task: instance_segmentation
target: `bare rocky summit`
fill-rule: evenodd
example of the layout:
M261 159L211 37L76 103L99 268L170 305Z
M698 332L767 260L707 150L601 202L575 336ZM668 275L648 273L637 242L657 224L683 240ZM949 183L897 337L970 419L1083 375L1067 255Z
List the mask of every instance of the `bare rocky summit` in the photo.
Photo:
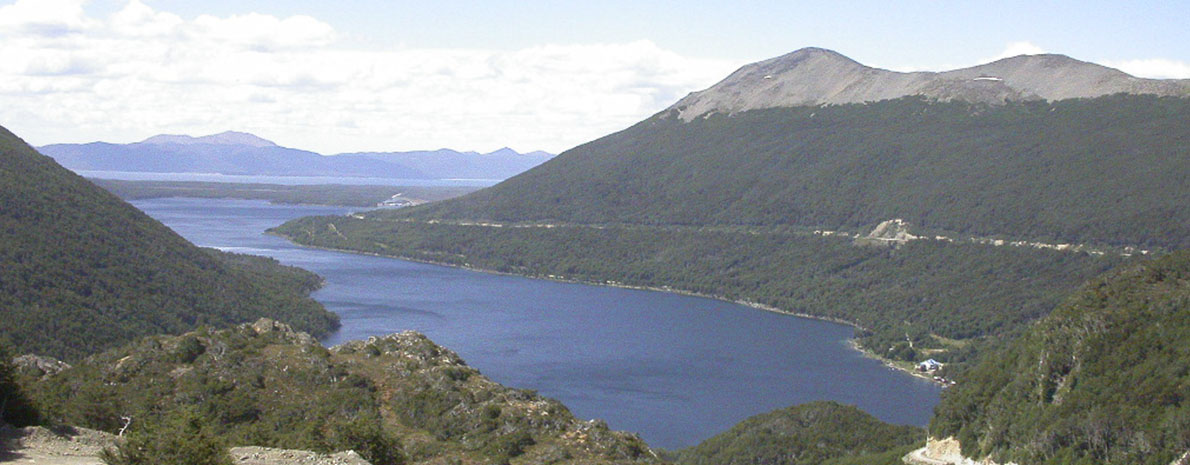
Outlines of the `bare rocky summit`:
M897 72L866 66L836 52L819 48L805 48L782 56L744 66L710 88L687 96L669 108L685 121L713 113L728 113L767 108L872 102L916 95L943 101L954 100L995 104L1007 101L1089 98L1119 93L1190 97L1190 80L1163 80L1138 78L1118 70L1056 54L1022 55L972 67L943 72Z

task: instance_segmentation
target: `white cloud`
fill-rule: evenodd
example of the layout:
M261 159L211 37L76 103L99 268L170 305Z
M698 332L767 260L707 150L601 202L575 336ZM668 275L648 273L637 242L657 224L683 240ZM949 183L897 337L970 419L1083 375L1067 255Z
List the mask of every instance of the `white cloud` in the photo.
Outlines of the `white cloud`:
M0 33L17 33L42 36L58 36L82 31L93 25L93 21L86 17L82 7L85 0L18 0L13 4L0 6Z
M1138 77L1162 79L1190 79L1190 63L1166 59L1155 58L1151 59L1126 60L1118 61L1102 61L1101 64L1120 70Z
M110 20L110 26L113 32L119 35L139 37L156 37L167 36L179 33L179 29L183 27L184 21L179 16L169 13L155 11L150 7L138 0L131 0L125 7L113 15Z
M647 41L601 44L552 44L511 51L466 49L413 49L363 50L344 47L332 26L308 16L277 17L253 13L223 17L204 15L190 21L134 0L107 18L86 18L78 2L58 0L23 0L0 8L0 119L0 123L36 144L106 140L120 142L138 140L157 133L211 133L231 129L254 132L289 146L325 152L443 148L489 150L504 146L559 151L622 128L668 106L688 92L707 87L743 63L683 57ZM58 16L37 5L56 1ZM47 28L71 32L46 35Z
M193 23L192 28L194 35L198 39L221 43L256 51L272 51L326 46L334 40L334 30L330 25L308 16L293 16L282 19L272 16L254 13L237 15L226 18L220 18L208 15L199 16Z

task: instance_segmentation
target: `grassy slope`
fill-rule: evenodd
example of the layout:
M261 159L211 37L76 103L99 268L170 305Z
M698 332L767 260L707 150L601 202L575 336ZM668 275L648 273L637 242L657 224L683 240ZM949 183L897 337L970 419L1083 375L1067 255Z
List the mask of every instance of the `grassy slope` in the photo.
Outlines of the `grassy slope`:
M16 136L0 127L0 310L4 322L0 336L11 340L17 353L33 352L72 360L150 334L183 332L203 323L222 326L268 316L292 322L298 327L319 334L337 326L337 318L307 296L318 284L318 277L302 271L280 267L275 261L234 257L195 247L155 220L34 151Z

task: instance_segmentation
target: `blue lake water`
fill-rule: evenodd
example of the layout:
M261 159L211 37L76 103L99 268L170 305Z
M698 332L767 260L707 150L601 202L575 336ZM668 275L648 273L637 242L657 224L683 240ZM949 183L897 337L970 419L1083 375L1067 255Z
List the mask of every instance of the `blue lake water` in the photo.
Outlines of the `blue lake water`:
M237 183L255 183L289 185L308 185L331 184L398 186L457 187L486 187L498 183L501 179L418 179L329 176L280 176L258 175L232 175L217 173L130 172L123 171L77 170L77 174L88 178L133 181L191 181Z
M469 364L504 385L535 390L565 403L578 417L605 419L612 428L640 433L650 445L671 448L693 445L752 415L813 400L833 400L858 406L887 422L925 426L941 391L935 384L891 370L847 347L851 327L766 312L727 302L665 293L563 283L498 275L392 259L302 248L262 231L298 216L348 213L348 208L271 205L262 201L190 199L139 200L132 203L198 245L263 255L316 272L326 279L326 286L313 296L342 317L342 329L324 340L327 345L410 329L426 333L432 340L459 353Z

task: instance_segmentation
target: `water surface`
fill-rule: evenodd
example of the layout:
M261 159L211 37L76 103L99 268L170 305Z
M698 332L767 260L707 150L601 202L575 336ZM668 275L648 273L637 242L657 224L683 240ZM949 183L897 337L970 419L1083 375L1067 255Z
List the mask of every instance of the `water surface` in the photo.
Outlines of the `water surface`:
M292 185L311 185L334 184L360 185L439 187L486 187L498 183L502 179L482 179L460 178L438 179L365 177L335 176L284 176L262 175L232 175L217 173L136 172L92 170L77 170L76 173L87 178L132 181L170 181L244 183Z
M833 400L856 405L890 423L926 425L940 389L931 383L893 371L847 347L852 331L848 326L766 312L731 303L665 293L563 283L491 274L377 257L300 248L262 231L298 216L348 213L349 208L271 205L263 201L192 199L151 199L132 203L199 245L268 256L315 272L326 278L326 286L313 296L342 317L342 329L324 340L327 345L414 328L459 354L472 366L504 385L533 389L564 402L579 418L601 418L614 428L640 433L650 445L671 448L693 445L752 415L814 400Z

